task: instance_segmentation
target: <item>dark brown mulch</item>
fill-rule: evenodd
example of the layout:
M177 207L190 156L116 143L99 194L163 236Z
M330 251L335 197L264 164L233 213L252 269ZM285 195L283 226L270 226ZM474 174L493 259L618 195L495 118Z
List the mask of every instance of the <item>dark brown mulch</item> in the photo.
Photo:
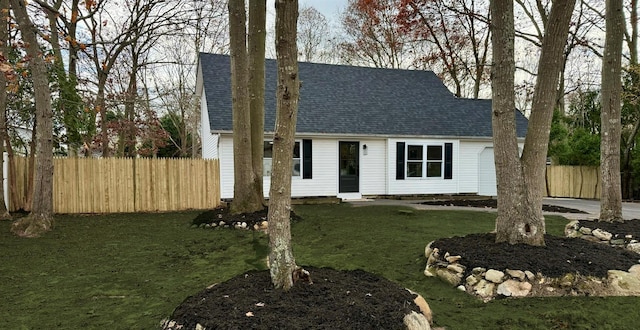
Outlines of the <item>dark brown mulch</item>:
M209 329L403 329L402 317L411 311L420 311L413 302L414 296L397 284L361 270L347 271L324 268L305 267L311 274L312 284L299 282L287 293L273 289L268 271L252 271L241 275L191 296L178 306L170 318L178 323L164 329L177 329L178 324L185 325L180 329L194 329L198 323ZM530 270L551 277L558 277L568 273L604 277L609 269L628 270L632 265L640 262L640 255L629 251L578 239L563 238L546 235L546 247L534 247L523 245L495 244L495 234L474 234L463 237L456 237L438 240L431 245L451 254L462 256L461 264L467 266L467 273L475 267L491 268L500 270L509 269ZM193 224L197 225L223 221L231 227L238 222L246 222L251 229L255 223L265 221L267 214L266 210L250 215L231 215L225 207L200 214ZM598 228L620 235L630 234L640 238L640 219L619 224L596 223ZM292 220L296 221L301 219L292 213ZM246 316L249 311L254 316Z
M471 234L464 237L456 237L440 239L433 242L432 247L437 247L443 253L448 252L452 255L459 255L463 258L459 262L467 267L465 276L469 276L473 268L478 267L500 270L512 269L517 270L527 270L550 277L559 277L569 273L579 274L587 276L607 277L607 270L615 269L627 271L632 265L640 263L640 255L624 249L611 247L605 244L595 243L579 238L567 238L545 235L546 247L537 247L521 244L495 243L495 234L484 233L482 234Z
M455 206L469 207L492 208L497 208L497 199L454 199L452 200L441 200L425 201L420 204L427 205ZM587 214L584 211L575 209L558 206L553 205L543 204L543 211L548 212L566 213L570 213Z
M220 207L200 213L192 222L192 225L202 227L208 225L214 224L218 227L233 227L237 224L242 224L243 222L247 224L247 228L252 229L255 225L267 220L268 208L252 213L236 214L232 214L227 206L220 206ZM293 223L302 219L291 210L291 220Z
M178 329L178 325L183 325L183 329L194 329L198 323L208 329L404 329L403 317L412 311L421 312L413 302L415 296L397 284L362 270L342 271L326 268L303 267L311 273L312 284L299 281L287 292L273 288L268 270L248 272L216 285L188 298L176 308L171 317L177 323L164 329Z
M585 220L580 220L580 227L586 227L592 229L592 230L599 229L606 231L613 234L614 238L623 238L627 235L632 235L633 238L636 239L640 238L640 220L634 219L636 220L627 220L623 222L613 222L613 223Z

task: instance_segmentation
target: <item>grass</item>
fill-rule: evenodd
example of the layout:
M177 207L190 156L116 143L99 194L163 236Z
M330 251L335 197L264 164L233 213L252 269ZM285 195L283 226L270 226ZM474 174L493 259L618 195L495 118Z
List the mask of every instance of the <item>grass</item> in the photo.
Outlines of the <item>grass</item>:
M21 239L9 234L10 221L0 222L0 289L2 300L0 311L0 329L157 329L161 320L167 317L183 299L211 284L223 281L250 269L263 269L269 240L264 235L248 231L192 229L189 224L198 212L158 214L131 214L88 216L57 216L55 230L38 239ZM581 297L509 299L483 303L437 279L424 277L424 248L427 243L438 238L493 230L495 213L467 211L415 211L411 214L398 212L404 208L391 206L375 206L355 207L344 205L296 205L296 212L305 219L292 225L293 248L298 264L348 269L360 268L383 276L421 293L431 305L437 325L452 329L631 329L640 319L637 310L640 297ZM567 220L560 217L548 217L547 232L560 236Z

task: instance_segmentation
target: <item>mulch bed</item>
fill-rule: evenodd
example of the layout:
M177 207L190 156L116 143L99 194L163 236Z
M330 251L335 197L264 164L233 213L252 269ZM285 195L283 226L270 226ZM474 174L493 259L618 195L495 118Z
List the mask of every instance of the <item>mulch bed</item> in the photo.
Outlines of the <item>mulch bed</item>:
M163 329L178 329L179 324L184 329L195 329L197 323L208 329L404 329L403 318L412 311L421 312L413 302L416 296L395 283L362 270L342 271L326 268L304 267L310 274L312 283L298 281L288 292L273 288L268 270L248 272L211 287L188 298L176 308L170 319L177 323Z
M361 270L349 271L326 268L303 267L310 272L313 284L298 281L289 292L273 289L268 270L248 272L216 285L185 299L175 310L171 317L176 323L163 329L178 329L177 325L183 325L182 329L193 329L199 324L209 329L404 329L402 318L411 311L420 311L413 302L414 296L405 289L392 282ZM608 269L628 270L631 266L640 262L640 255L629 251L579 239L545 236L546 247L536 247L524 245L495 244L495 234L474 234L463 237L456 237L437 240L431 246L454 255L462 255L468 273L475 267L491 268L499 270L510 269L530 270L551 277L558 277L570 273L588 276L605 277ZM247 215L232 215L223 207L199 215L193 222L194 226L223 221L231 227L238 222L246 222L249 228L267 218L267 210ZM599 223L591 229L600 228L616 235L632 234L640 238L640 219L621 223ZM561 208L552 212L582 212L578 210ZM292 214L293 222L301 219ZM455 202L462 206L470 206L466 203ZM438 205L452 205L434 201ZM487 207L486 199L481 207Z
M232 214L227 206L221 206L211 210L205 211L200 214L192 221L192 225L201 227L207 225L216 224L216 227L234 227L237 223L247 223L247 228L252 229L255 225L267 220L268 208L252 213L236 214ZM291 211L291 215L290 218L292 223L303 219Z
M433 242L431 246L453 255L459 255L463 258L459 261L466 266L465 277L470 275L472 268L479 267L503 271L507 269L520 270L527 270L550 277L560 277L566 274L571 273L602 278L607 276L607 270L617 269L626 271L635 264L640 263L640 255L622 248L614 248L604 244L591 242L578 238L568 238L545 235L545 247L537 247L521 244L495 243L495 234L484 233L482 234L471 234L464 237L456 237L440 239ZM634 224L640 222L636 220Z
M451 200L441 200L425 201L420 204L427 205L452 206L470 207L489 208L497 208L497 199L455 199ZM543 204L543 211L547 212L568 213L586 214L587 212L575 209L552 205Z

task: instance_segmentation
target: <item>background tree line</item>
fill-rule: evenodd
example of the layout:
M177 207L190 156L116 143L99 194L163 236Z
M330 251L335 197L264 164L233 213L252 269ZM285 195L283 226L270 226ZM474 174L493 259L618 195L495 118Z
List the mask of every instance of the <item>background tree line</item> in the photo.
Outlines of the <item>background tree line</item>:
M33 0L26 5L23 1L2 1L2 14L5 18L1 65L7 97L0 100L0 134L10 158L17 153L33 157L38 151L38 134L51 134L52 152L59 155L94 157L125 156L197 156L199 152L199 104L194 95L198 51L229 53L227 1L117 0ZM490 97L491 17L488 0L349 0L336 25L311 6L300 8L298 24L298 60L383 67L434 70L458 97ZM605 10L603 1L578 0L572 11L554 103L557 110L549 156L561 164L572 156L563 154L577 149L572 144L582 145L599 133L597 123L597 107L583 107L591 93L597 106L604 42ZM527 114L531 111L540 55L552 5L551 0L515 0L514 9L516 107ZM629 198L637 188L637 157L634 148L640 123L637 104L637 0L625 0L624 49L625 91L621 151L624 192ZM34 70L28 50L35 43L37 56L44 59L52 112L38 120ZM27 43L22 27L31 22L36 41ZM28 20L20 24L14 7L23 4ZM267 57L275 57L275 49L266 48ZM594 162L595 156L573 162ZM267 33L273 36L274 26L268 26ZM32 161L32 175L37 175Z
M38 31L38 42L47 63L48 77L52 91L54 145L56 154L74 156L197 156L199 149L199 101L194 99L197 56L198 51L229 53L227 1L113 0L35 0L26 8ZM298 26L299 60L393 68L434 70L455 94L461 97L489 97L489 61L491 54L489 0L349 0L335 22L312 7L300 7ZM582 97L599 90L599 68L602 54L604 23L604 2L592 0L579 0L573 12L556 101L560 114L572 117L575 111L588 111L579 104ZM20 33L7 8L2 13L8 20L2 63L6 78L7 96L3 121L10 151L25 155L33 155L36 130L32 80L25 59L26 55ZM515 6L517 108L529 112L539 52L551 2L547 0L517 0ZM637 63L637 0L626 0L625 13L628 18L625 28L625 87L630 96L624 107L631 107L638 78L633 68ZM628 109L631 133L639 116L633 116L633 109ZM272 41L267 43L266 57L275 57ZM267 27L268 37L273 37L274 25ZM629 134L631 141L638 134Z

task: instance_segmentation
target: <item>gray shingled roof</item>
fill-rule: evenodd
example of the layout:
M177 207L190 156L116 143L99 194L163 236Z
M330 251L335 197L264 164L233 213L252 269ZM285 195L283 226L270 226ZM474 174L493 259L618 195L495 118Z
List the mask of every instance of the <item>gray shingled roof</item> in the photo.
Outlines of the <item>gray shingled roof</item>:
M481 137L491 137L491 100L460 99L455 97L432 71L399 70L310 63L300 62L299 73L302 82L300 94L297 132L312 134L415 136ZM230 132L232 128L230 56L201 53L200 60L211 128L211 132ZM267 59L266 64L265 131L273 131L275 123L277 61ZM525 136L528 120L517 111L517 124L518 136Z

